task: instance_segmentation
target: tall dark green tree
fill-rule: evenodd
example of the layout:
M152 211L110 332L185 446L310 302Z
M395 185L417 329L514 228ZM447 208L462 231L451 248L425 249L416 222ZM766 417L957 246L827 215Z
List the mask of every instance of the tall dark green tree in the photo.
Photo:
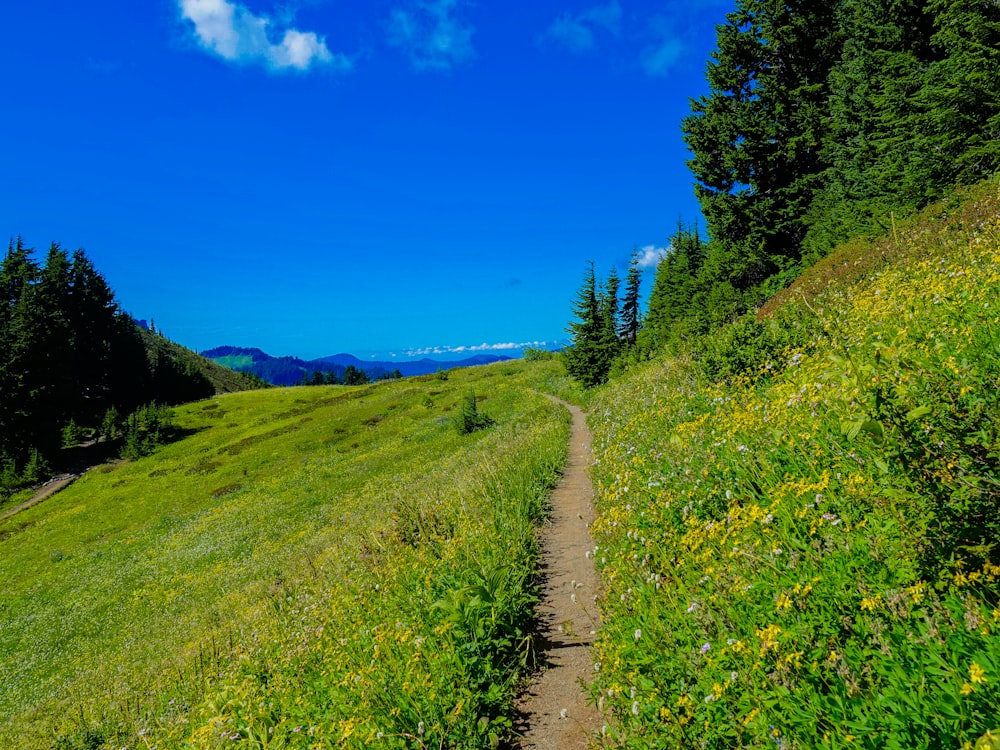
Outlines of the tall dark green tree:
M892 215L904 214L927 200L935 189L929 166L931 160L922 136L925 108L921 102L927 67L934 53L930 45L932 19L923 0L844 0L838 14L838 25L845 39L840 58L830 72L829 123L823 153L828 166L824 174L824 186L806 217L811 226L804 245L810 259L826 253L835 243L855 235L883 231L891 225Z
M625 292L622 302L620 324L618 334L623 345L629 349L636 345L641 322L640 307L640 295L641 277L638 251L633 251L630 259L625 282Z
M923 129L930 156L934 159L933 179L938 185L967 184L980 180L1000 170L1000 3L977 0L929 0L927 11L933 15L935 30L930 42L937 55L927 71L926 84L921 93L928 113Z
M28 359L27 376L31 382L30 397L33 403L32 410L39 429L34 430L34 444L49 451L56 445L42 445L43 437L51 431L51 425L63 426L74 413L75 401L73 372L75 367L77 336L73 326L70 283L70 260L68 254L56 243L52 243L47 253L37 284L32 287L29 302L34 330L34 338Z
M369 384L370 379L365 371L352 365L348 365L345 370L343 377L343 384L352 386Z
M30 302L32 288L38 283L40 268L34 260L32 251L19 238L11 242L0 268L0 455L0 461L5 456L17 461L25 460L30 447L27 431L31 424L31 399L30 358L35 338L35 330Z
M136 347L125 340L118 319L121 315L113 293L104 278L96 269L82 249L73 253L71 262L69 312L74 328L74 356L72 372L76 397L75 410L91 419L103 414L112 403L112 394L117 392L119 399L126 384L114 376L117 370L136 372L136 362L131 367L124 361L126 348L135 354Z
M619 325L620 303L618 295L621 283L616 270L612 269L609 274L603 289L598 294L598 304L601 323L601 343L614 357L620 348L619 331Z
M717 46L708 67L709 94L692 103L692 114L682 122L683 135L694 156L689 163L697 181L696 190L712 241L706 266L711 282L732 291L741 307L754 299L746 293L779 272L796 267L806 229L805 212L811 204L826 166L822 154L827 122L828 73L839 57L841 38L835 22L839 0L799 0L779 4L770 0L738 0L736 9L718 29Z
M656 350L670 344L680 321L690 321L684 328L691 332L700 332L707 323L703 291L702 269L705 261L706 249L697 228L680 225L671 240L668 250L658 265L642 330L641 345L644 350Z
M605 382L617 351L617 338L614 334L614 317L609 329L608 316L612 308L617 311L617 297L612 304L606 289L599 292L593 263L589 263L583 282L573 303L573 310L576 320L570 322L568 330L572 338L571 346L563 352L564 362L568 372L586 387L592 387ZM613 285L617 295L617 277L612 277L616 280L609 279L608 288ZM608 340L613 336L614 344Z

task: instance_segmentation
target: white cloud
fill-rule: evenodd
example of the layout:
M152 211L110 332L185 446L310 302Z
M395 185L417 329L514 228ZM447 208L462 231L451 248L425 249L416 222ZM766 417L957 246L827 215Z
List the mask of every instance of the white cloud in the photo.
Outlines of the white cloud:
M677 38L670 37L661 39L655 44L645 49L642 58L642 64L647 74L653 77L665 77L671 73L675 65L681 58L685 52L684 44Z
M476 345L450 346L433 346L408 350L405 355L411 357L420 356L458 354L472 355L484 352L501 352L529 348L544 348L557 345L557 342L537 341L523 342L484 343Z
M622 13L618 0L612 0L608 4L594 7L575 14L565 13L559 16L548 28L543 36L563 46L574 53L582 53L593 49L596 43L595 32L600 28L616 36L620 33Z
M346 56L329 51L324 37L312 32L304 32L291 28L283 30L275 29L272 18L255 15L245 7L229 0L178 0L182 18L194 24L194 31L200 46L226 60L242 64L260 64L274 71L295 70L304 71L315 65L345 71L352 69L352 62Z
M638 265L642 268L649 268L658 266L670 248L658 247L651 245L641 248L638 252Z
M458 19L455 13L462 0L414 0L405 7L397 7L392 10L388 26L388 38L389 44L402 50L409 58L413 66L420 70L447 70L472 58L474 54L472 39L474 28Z

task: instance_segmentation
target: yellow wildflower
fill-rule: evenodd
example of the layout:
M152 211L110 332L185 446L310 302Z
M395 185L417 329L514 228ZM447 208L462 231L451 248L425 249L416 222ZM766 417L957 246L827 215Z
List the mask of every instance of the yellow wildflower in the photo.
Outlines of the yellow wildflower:
M984 683L988 681L985 675L985 670L974 661L970 666L970 681L974 684Z

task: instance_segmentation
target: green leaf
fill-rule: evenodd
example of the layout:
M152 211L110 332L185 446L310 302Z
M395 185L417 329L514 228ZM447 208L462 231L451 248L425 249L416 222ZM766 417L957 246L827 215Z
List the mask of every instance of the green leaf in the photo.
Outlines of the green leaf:
M841 432L849 441L853 441L860 432L865 423L865 420L858 420L854 421L846 420L841 423Z
M906 415L906 419L911 422L919 419L933 412L933 409L928 406L921 406L909 411Z
M868 420L863 423L861 429L877 438L881 439L884 435L884 429L880 422L873 420Z

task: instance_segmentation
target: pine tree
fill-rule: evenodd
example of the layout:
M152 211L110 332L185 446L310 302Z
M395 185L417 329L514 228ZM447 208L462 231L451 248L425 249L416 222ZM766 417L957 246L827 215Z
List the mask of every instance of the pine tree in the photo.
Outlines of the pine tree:
M348 365L345 370L343 377L343 384L351 386L364 385L370 383L370 379L365 371L352 365Z
M612 359L617 355L620 345L618 334L620 323L619 319L620 305L618 294L620 286L620 280L616 271L612 269L604 285L604 289L598 296L599 313L601 324L601 332L600 339L602 347L606 349Z
M641 345L644 350L653 351L668 345L681 335L679 324L683 321L690 321L682 327L687 331L698 332L707 322L705 315L701 275L706 253L697 228L680 225L670 242L669 249L658 265L643 328Z
M930 44L941 56L931 64L921 94L927 110L924 132L935 167L932 178L939 185L975 182L995 173L1000 167L1000 3L974 0L929 0L926 10L933 15L935 28Z
M20 463L27 459L30 443L29 430L32 424L30 391L32 387L29 361L35 335L30 303L32 289L38 282L40 270L32 256L33 251L25 246L19 236L16 241L11 242L0 268L0 452L11 460Z
M577 319L569 324L568 332L571 334L572 344L564 353L564 361L568 372L586 387L592 387L605 381L615 354L607 348L607 314L609 307L606 292L598 296L594 265L590 263L585 273L584 281L578 292L573 304L573 312Z
M838 24L845 38L840 59L830 72L829 127L823 152L828 165L824 187L810 211L810 230L804 244L810 259L823 255L836 243L854 235L883 231L889 226L892 214L902 214L925 202L934 189L930 173L928 153L921 135L925 107L920 103L927 65L933 54L930 47L931 17L925 12L923 0L845 0L840 11Z
M833 0L802 0L779 4L765 0L739 0L736 9L718 29L718 43L707 71L710 93L692 103L692 114L683 121L684 138L694 155L689 164L697 180L696 193L709 226L711 283L735 290L737 307L755 301L744 294L781 270L795 268L806 229L805 212L812 202L825 166L821 152L826 126L827 75L839 55L840 37L833 22L838 3Z
M114 400L116 383L116 344L120 343L129 348L126 341L121 340L116 319L121 315L113 293L102 275L98 272L83 250L73 252L70 271L70 318L74 333L74 374L78 413L97 420Z
M639 308L641 275L639 267L638 251L633 251L630 260L625 283L625 294L622 302L620 327L618 333L624 346L631 348L636 345L640 326L640 312Z
M32 288L30 298L32 321L35 331L33 343L28 357L34 418L42 426L61 425L72 418L76 404L73 374L76 364L74 353L74 332L71 326L70 281L70 262L68 254L56 243L51 244L37 284ZM49 443L41 447L48 449L59 447L54 435Z

